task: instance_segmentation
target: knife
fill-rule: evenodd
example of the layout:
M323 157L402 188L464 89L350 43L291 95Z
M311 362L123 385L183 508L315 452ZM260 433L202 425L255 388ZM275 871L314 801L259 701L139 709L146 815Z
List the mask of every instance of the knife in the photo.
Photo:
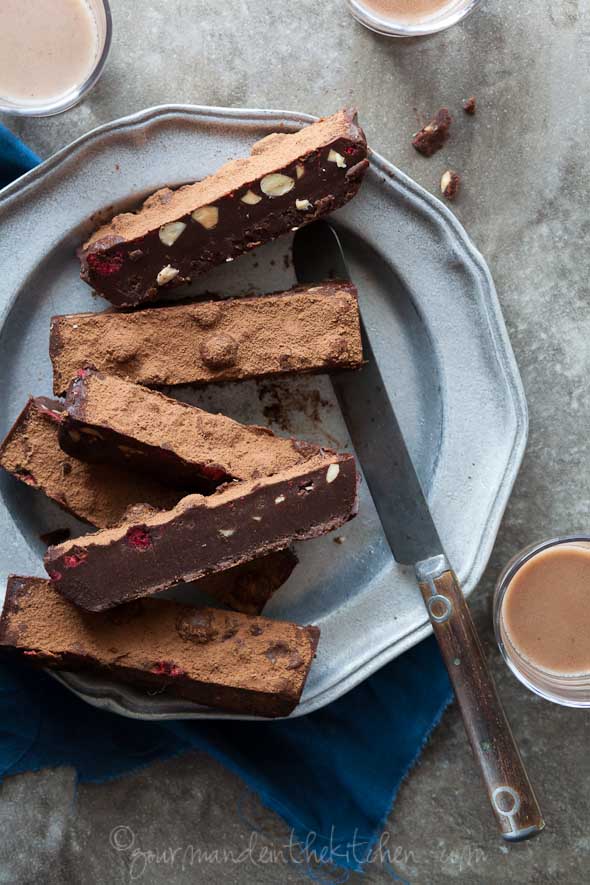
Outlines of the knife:
M504 839L518 842L538 834L546 826L499 698L478 636L459 582L448 561L396 416L393 404L374 355L361 310L361 335L366 363L360 370L332 373L331 379L340 407L394 558L398 563L412 566L456 696L473 753L480 767L491 805ZM297 231L293 243L293 263L298 282L308 284L328 279L350 280L343 251L334 229L327 222L316 222Z

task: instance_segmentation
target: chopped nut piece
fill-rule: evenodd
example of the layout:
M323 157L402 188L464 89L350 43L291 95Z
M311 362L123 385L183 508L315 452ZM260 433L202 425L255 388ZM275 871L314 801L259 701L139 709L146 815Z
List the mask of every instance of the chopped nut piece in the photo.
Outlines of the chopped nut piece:
M308 211L313 208L312 203L307 199L297 199L295 204L297 210L302 211Z
M454 200L457 196L460 185L460 178L459 174L451 170L447 170L442 176L440 185L443 196L450 201Z
M340 472L340 468L338 464L332 463L328 468L326 475L326 482L329 484L336 480Z
M262 178L260 183L260 187L264 194L272 198L282 196L289 192L294 187L295 181L290 177L281 173L271 173Z
M171 222L163 225L159 231L159 237L162 243L167 246L172 246L184 231L186 228L186 224L182 222L179 221L175 222Z
M219 219L219 209L215 206L205 206L199 208L192 213L192 218L208 230L215 228L217 226Z
M476 112L477 105L475 96L471 96L470 98L466 99L463 103L463 108L466 113L473 116Z
M452 119L447 108L442 108L428 124L413 136L412 144L417 151L427 157L431 156L443 147L449 136L449 131Z
M297 179L299 179L303 177L305 173L305 169L303 165L301 164L297 164L296 169L296 173Z
M174 279L179 273L178 269L173 268L171 265L166 265L158 274L156 280L158 286L162 286L168 283Z
M340 168L346 168L346 162L343 156L338 152L332 149L331 149L328 155L328 161L335 163Z
M248 205L255 205L262 201L262 197L256 194L251 190L249 190L240 198L242 202Z

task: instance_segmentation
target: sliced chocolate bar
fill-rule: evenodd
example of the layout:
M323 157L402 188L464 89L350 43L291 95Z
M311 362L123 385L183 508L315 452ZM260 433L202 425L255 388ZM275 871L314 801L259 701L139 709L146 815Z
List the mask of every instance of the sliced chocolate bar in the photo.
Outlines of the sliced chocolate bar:
M315 457L320 449L307 443L275 436L269 429L241 424L220 414L212 414L132 383L89 370L82 370L69 387L66 399L66 414L60 429L60 444L65 451L84 460L125 464L182 487L200 485L199 491L209 493L221 484L233 480L247 480L270 475Z
M89 364L106 373L149 386L162 386L250 379L293 373L318 372L360 367L363 359L356 288L350 283L327 282L322 284L264 296L236 298L155 308L148 311L89 313L53 317L51 324L50 353L53 366L55 395L62 395L79 369Z
M230 568L255 558L286 547L292 542L316 537L337 528L356 515L358 478L353 456L321 452L303 464L262 479L230 484L209 496L190 495L169 511L79 538L48 549L44 565L60 593L87 610L98 611Z
M80 251L81 278L118 307L133 306L157 299L167 290L185 283L214 267L293 229L310 222L345 204L356 194L368 165L366 140L353 110L344 110L291 134L276 133L255 144L250 157L229 162L209 177L176 190L165 188L152 195L137 212L121 214L95 232Z
M125 520L143 518L177 503L181 493L139 474L107 465L86 463L66 455L58 444L58 428L63 412L63 403L43 398L31 398L0 448L0 466L28 485L41 491L77 518L99 528L115 525ZM298 560L291 550L283 550L220 573L204 577L198 583L198 589L234 609L255 614L260 612L273 594L289 578ZM137 506L136 502L147 502Z
M269 717L288 716L298 703L314 657L320 629L208 608L200 609L165 600L141 600L104 614L87 614L59 595L48 581L38 578L10 576L0 626L0 646L40 666L64 670L91 670L113 680L132 684L140 688L165 690L167 694L238 713Z
M182 496L182 492L141 474L107 465L86 463L67 455L60 447L58 440L59 427L63 416L64 403L40 397L30 399L0 447L0 466L26 484L40 490L77 518L100 528L119 523L130 505L141 502L163 509L171 508Z

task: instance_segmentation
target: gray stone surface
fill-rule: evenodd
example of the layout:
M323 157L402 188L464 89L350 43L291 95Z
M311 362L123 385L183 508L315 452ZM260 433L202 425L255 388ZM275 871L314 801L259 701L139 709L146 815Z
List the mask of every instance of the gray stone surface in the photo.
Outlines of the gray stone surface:
M590 10L587 0L538 0L534 4L492 0L463 25L429 40L401 43L372 35L350 20L344 1L182 0L113 0L115 39L109 66L99 86L84 104L57 119L20 121L12 127L44 157L94 125L149 105L166 102L281 107L326 114L348 101L358 105L372 145L436 193L441 173L449 166L461 171L465 183L455 210L491 265L531 405L531 431L528 452L487 573L474 600L475 613L506 706L547 818L548 830L533 842L507 848L498 837L466 745L457 709L451 707L402 791L387 825L394 865L372 864L364 881L382 882L399 877L413 883L586 883L590 866L589 718L586 713L554 707L524 692L502 665L491 634L490 600L494 581L503 563L523 544L556 533L587 528L590 482L586 464L589 422L590 316L583 235L588 231L590 156L588 149ZM260 845L280 847L289 836L285 825L245 791L239 780L204 755L192 754L106 785L76 787L70 770L17 776L0 787L0 883L189 883L291 883L304 878L298 864L191 860L190 848L241 851L257 831L253 857L260 859ZM427 162L408 144L418 115L429 114L446 103L458 118L449 148ZM116 826L130 827L143 851L180 847L189 851L185 864L145 859L130 866L130 852L112 848L109 835ZM460 101L471 93L478 96L479 110L474 120L461 114Z

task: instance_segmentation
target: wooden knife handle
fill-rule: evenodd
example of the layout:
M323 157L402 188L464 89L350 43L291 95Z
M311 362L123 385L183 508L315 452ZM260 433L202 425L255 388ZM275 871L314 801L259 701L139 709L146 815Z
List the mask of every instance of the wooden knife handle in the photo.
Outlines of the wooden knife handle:
M501 703L467 604L457 578L444 556L438 556L417 565L416 570L418 581L443 658L451 680L475 758L479 764L492 807L504 839L511 841L520 841L534 836L544 828L544 820Z

